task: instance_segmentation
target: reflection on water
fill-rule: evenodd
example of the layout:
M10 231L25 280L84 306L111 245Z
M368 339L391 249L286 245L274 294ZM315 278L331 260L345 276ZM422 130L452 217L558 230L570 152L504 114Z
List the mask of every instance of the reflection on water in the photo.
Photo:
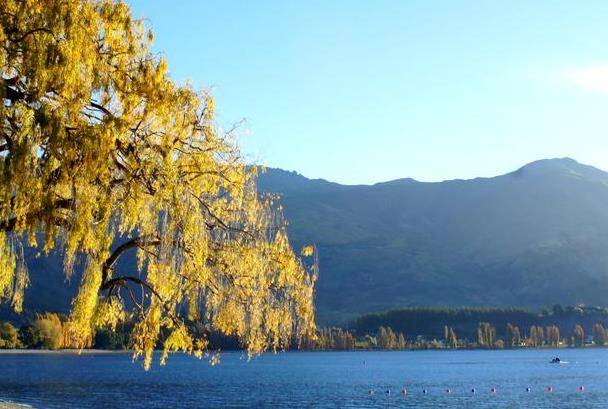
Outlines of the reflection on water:
M212 366L189 356L173 355L166 367L156 367L145 373L139 364L132 364L130 355L126 353L81 355L51 354L0 354L0 398L31 404L38 408L117 408L298 407L341 408L396 407L434 408L441 407L480 408L605 408L608 401L608 349L564 349L560 350L470 351L358 352L297 353L268 354L249 362L237 353L224 353L219 366ZM550 364L549 359L558 355L570 363L566 364ZM407 394L400 393L405 386Z

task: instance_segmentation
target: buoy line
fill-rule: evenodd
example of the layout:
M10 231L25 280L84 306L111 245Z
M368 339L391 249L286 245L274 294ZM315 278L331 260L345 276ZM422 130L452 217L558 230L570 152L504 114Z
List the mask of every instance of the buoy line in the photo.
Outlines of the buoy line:
M445 395L450 395L455 394L455 390L451 388L444 388ZM489 389L489 395L494 395L498 394L498 388L493 387ZM554 387L550 385L543 389L548 393L554 393ZM401 390L401 395L406 396L409 394L409 390L405 386ZM585 386L580 384L575 390L581 393L585 391ZM420 392L424 395L428 395L430 392L428 388L423 388ZM527 393L532 393L532 387L528 386L523 390ZM477 392L477 389L473 387L470 390L470 394L474 396ZM387 388L385 391L385 395L389 396L391 393L391 389ZM374 389L370 388L368 391L368 395L374 395Z

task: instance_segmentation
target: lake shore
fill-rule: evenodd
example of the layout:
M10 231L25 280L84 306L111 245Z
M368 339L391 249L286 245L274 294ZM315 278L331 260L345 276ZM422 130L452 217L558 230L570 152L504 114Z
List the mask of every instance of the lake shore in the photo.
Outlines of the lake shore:
M81 350L77 349L60 349L56 350L40 349L0 349L0 355L15 355L24 354L55 355L79 355L102 354L129 354L133 351L125 350L114 350L92 349L85 349ZM4 409L1 406L0 409Z
M12 402L4 401L0 400L0 409L20 409L33 408L32 406L23 404L19 404Z

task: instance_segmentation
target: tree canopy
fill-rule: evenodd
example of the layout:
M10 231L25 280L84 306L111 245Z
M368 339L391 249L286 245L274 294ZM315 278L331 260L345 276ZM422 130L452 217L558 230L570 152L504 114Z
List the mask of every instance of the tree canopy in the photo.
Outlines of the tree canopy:
M149 51L153 35L123 2L105 0L4 0L0 13L0 194L0 292L19 311L28 279L20 243L26 240L43 251L62 251L66 275L70 275L74 265L83 265L82 281L69 318L71 343L83 348L90 344L98 327L112 327L126 315L135 320L131 345L149 368L153 351L162 333L164 342L163 363L168 352L179 350L200 355L207 352L205 334L192 334L185 322L200 319L208 329L238 336L252 355L268 348L282 348L295 338L311 334L315 326L312 299L316 270L315 256L307 246L301 255L314 258L305 264L291 249L279 207L273 197L259 197L255 185L256 168L247 165L240 155L233 131L223 131L214 120L214 101L210 93L171 80L165 60ZM117 262L126 251L136 251L138 263L129 271L118 271Z

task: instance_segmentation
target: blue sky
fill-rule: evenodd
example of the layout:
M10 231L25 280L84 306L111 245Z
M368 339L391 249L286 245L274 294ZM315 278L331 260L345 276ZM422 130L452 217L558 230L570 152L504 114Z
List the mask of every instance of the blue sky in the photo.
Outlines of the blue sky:
M414 0L372 1L338 0L286 1L199 1L129 0L136 16L147 18L155 32L154 49L167 57L173 77L179 81L191 81L196 87L211 88L216 97L219 123L225 128L242 119L240 143L248 160L348 184L378 182L407 176L424 181L498 175L540 158L567 156L608 170L608 1L448 1Z

